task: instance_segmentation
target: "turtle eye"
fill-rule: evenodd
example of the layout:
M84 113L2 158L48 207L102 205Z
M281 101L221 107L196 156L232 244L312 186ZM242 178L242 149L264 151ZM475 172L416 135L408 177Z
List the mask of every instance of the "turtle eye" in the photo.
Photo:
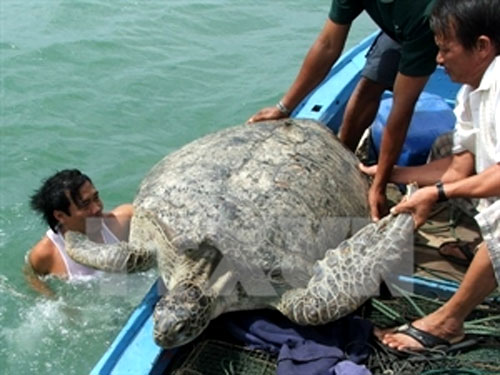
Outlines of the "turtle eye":
M200 297L201 291L197 288L189 288L188 292L187 290L187 295L190 300L198 300Z
M174 331L177 333L181 333L185 328L185 324L182 322L177 322L174 326Z

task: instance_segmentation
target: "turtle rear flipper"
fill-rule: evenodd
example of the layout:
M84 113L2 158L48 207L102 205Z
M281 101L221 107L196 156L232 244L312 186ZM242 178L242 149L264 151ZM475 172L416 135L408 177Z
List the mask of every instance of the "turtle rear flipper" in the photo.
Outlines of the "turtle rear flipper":
M281 312L292 320L303 325L311 325L324 324L342 317L354 311L368 299L378 293L380 283L402 269L401 266L413 250L413 235L414 225L412 215L405 213L397 216L389 215L380 221L367 225L350 238L344 241L336 248L327 251L325 257L316 263L313 269L313 275L306 288L286 291L277 307Z

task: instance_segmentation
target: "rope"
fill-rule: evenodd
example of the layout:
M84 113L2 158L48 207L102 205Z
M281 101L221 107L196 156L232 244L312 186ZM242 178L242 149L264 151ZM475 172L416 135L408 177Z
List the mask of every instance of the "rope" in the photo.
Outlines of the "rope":
M405 320L399 313L382 302L376 299L372 299L371 302L372 306L383 315L388 318L394 321L398 321L404 322Z
M411 298L409 293L398 286L394 284L391 284L393 288L394 288L407 300L417 313L420 317L424 317L427 314L423 312L423 311Z

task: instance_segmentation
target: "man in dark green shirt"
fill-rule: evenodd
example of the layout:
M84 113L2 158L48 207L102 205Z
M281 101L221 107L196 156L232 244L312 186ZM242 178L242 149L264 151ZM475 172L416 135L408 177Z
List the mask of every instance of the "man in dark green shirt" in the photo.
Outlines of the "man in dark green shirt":
M387 42L387 35L399 44L397 59L386 59L387 51L396 48L389 43L385 46L376 46L372 49L379 52L368 55L367 66L347 105L339 136L342 142L352 149L356 147L363 132L372 122L376 115L382 94L387 89L392 89L394 98L391 112L388 118L381 144L377 173L369 193L369 200L372 218L377 221L386 210L385 190L388 179L401 150L416 102L430 75L435 70L437 50L428 20L435 0L332 0L329 16L323 29L310 49L294 82L277 106L265 108L250 118L249 123L253 122L287 117L303 98L321 82L341 54L352 22L364 9L386 35L377 39L376 43ZM384 78L391 70L395 70L393 82Z

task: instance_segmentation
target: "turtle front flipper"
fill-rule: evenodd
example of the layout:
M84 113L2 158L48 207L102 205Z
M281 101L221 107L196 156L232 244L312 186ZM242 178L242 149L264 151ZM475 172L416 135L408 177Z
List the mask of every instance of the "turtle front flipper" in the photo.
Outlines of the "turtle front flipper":
M152 221L149 213L143 211L134 212L131 223L131 230L129 242L120 242L113 244L105 244L93 242L85 235L77 232L69 231L65 233L65 240L66 250L71 258L80 263L90 267L105 271L114 272L134 272L143 271L155 266L156 262L157 244L153 239L157 237L155 232L159 229L150 225Z
M365 301L379 292L380 283L394 273L413 250L413 237L414 223L411 214L401 214L397 216L389 215L379 222L367 225L350 238L344 241L336 249L328 250L324 258L316 263L313 269L313 275L306 288L291 290L285 293L277 307L287 317L299 324L306 325L313 325L324 324L342 317L356 310Z
M136 271L129 266L130 251L128 243L122 242L111 244L102 244L91 241L87 236L78 232L68 231L65 236L66 251L71 258L77 262L96 269L112 272L131 272Z

